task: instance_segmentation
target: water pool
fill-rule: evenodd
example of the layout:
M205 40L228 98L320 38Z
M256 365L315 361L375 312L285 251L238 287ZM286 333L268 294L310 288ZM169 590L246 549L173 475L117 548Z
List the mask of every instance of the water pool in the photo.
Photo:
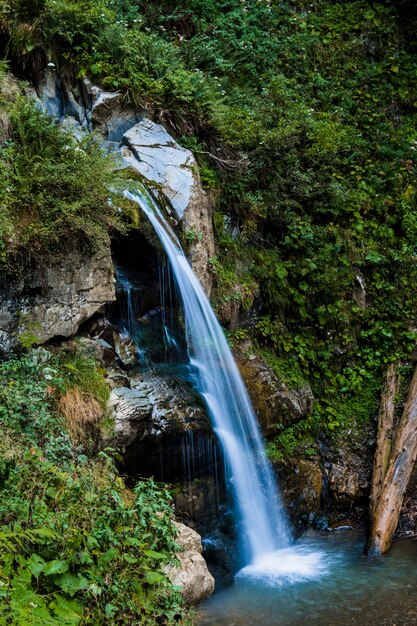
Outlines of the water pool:
M202 605L199 626L401 626L417 624L417 541L411 539L397 540L387 555L377 559L369 559L363 555L364 537L356 532L341 531L322 536L312 535L304 537L296 543L296 553L304 557L304 569L282 566L281 573L275 568L263 577L258 570L238 574L235 585L216 594ZM284 564L287 557L283 554Z

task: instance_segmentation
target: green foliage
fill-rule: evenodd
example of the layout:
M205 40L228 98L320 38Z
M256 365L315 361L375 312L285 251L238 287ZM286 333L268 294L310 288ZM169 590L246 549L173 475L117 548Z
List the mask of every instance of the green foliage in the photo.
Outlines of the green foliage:
M41 446L48 458L55 461L59 458L63 461L74 458L75 452L68 434L64 430L64 424L52 411L51 404L57 392L64 389L64 381L60 375L57 361L45 350L40 349L20 358L13 358L0 364L0 427L11 432L15 430L23 435L28 445Z
M33 259L41 259L62 251L63 246L76 243L94 251L100 248L107 240L109 229L122 226L116 207L110 203L108 187L111 180L112 165L110 160L103 156L97 144L89 136L78 142L69 134L58 128L55 123L26 99L19 99L11 115L12 135L0 151L1 168L3 172L0 194L4 199L3 209L7 218L7 226L3 225L2 247L7 250L9 261L29 248Z
M298 360L293 355L279 357L267 350L263 350L261 353L273 370L279 379L283 380L289 387L294 389L302 387L306 382L305 378L300 368Z
M110 394L110 391L105 377L106 371L98 366L94 358L90 357L83 353L81 348L66 350L61 356L60 361L60 371L64 379L64 384L66 389L76 387L80 389L84 392L93 396L98 402L103 409L106 409Z
M139 482L132 491L126 489L110 457L102 451L94 458L88 458L81 448L74 447L62 421L55 411L56 396L75 384L85 384L88 390L100 373L88 374L87 367L97 368L91 360L78 354L60 358L40 349L0 364L0 562L0 622L14 624L127 624L133 621L151 625L182 620L180 597L164 574L164 567L174 560L176 531L172 521L172 505L167 491L159 487L151 480ZM82 383L84 373L90 380Z
M318 454L318 450L315 441L314 436L317 432L311 419L301 421L294 425L285 428L277 424L279 434L272 437L266 444L266 453L271 462L278 463L296 455L307 456L313 456Z

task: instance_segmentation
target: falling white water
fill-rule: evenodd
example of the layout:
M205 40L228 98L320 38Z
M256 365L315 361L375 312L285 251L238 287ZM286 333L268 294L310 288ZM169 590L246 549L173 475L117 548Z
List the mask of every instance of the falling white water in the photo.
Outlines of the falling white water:
M290 544L290 532L270 466L266 458L255 415L247 392L222 330L213 312L210 304L201 286L185 256L178 240L150 195L141 192L134 194L125 191L126 196L137 203L145 213L155 230L164 248L170 262L184 311L189 359L195 371L197 389L204 399L215 431L222 445L229 473L226 477L233 488L239 539L241 546L243 561L246 565L260 566L270 554L267 570L272 573L271 559L277 558L281 563L284 550ZM279 565L277 575L286 568Z

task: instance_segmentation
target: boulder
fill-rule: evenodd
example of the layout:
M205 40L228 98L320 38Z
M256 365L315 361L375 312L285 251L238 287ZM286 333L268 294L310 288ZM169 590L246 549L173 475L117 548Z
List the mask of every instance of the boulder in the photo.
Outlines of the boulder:
M343 508L347 508L358 501L360 494L360 489L359 476L358 472L353 469L346 464L341 463L331 465L329 475L329 487L331 495L336 504Z
M114 431L107 444L124 449L123 459L125 470L132 475L153 475L159 480L165 480L169 477L170 482L185 480L186 466L194 475L201 467L203 473L208 460L205 455L206 448L210 451L210 446L205 444L206 438L213 439L212 430L206 412L184 381L174 376L157 375L150 371L130 377L130 387L116 387L112 390L109 403L110 412L114 422Z
M73 250L60 257L50 267L33 269L23 276L14 279L4 275L0 275L0 350L7 351L19 345L19 336L30 336L33 343L41 344L55 337L68 337L75 334L80 324L87 320L105 304L115 299L113 268L110 251L106 249L90 257L78 250Z
M195 404L195 400L185 389L181 389L181 382L155 375L151 373L131 377L130 382L131 388L121 387L112 390L110 400L110 409L114 417L116 445L125 447L130 445L136 438L142 440L147 437L157 438L167 431L183 431L192 428L198 428L198 424L208 425L208 419L203 408Z
M197 532L181 523L175 522L179 534L176 541L180 548L177 557L179 561L179 566L168 566L165 571L168 577L174 585L179 587L185 603L189 607L197 604L208 598L214 592L214 579L208 569L205 561L202 555L202 550L201 537Z
M328 476L329 497L335 509L340 510L349 510L353 507L361 503L366 503L369 495L370 483L372 468L372 457L364 458L348 450L340 449L338 457L333 457L327 468Z

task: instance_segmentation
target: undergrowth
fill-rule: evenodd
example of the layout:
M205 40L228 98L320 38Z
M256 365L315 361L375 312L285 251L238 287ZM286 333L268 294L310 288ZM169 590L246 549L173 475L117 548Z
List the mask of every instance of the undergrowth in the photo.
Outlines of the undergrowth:
M72 418L79 401L95 406L97 422L103 417L105 398L103 374L93 361L79 352L63 356L38 349L0 364L0 624L69 624L161 624L184 623L185 617L180 596L165 576L163 567L175 561L176 531L172 521L172 504L168 492L150 480L138 482L133 490L127 489L118 474L110 451L92 453L92 432L78 421L75 429ZM78 397L68 413L67 403Z

